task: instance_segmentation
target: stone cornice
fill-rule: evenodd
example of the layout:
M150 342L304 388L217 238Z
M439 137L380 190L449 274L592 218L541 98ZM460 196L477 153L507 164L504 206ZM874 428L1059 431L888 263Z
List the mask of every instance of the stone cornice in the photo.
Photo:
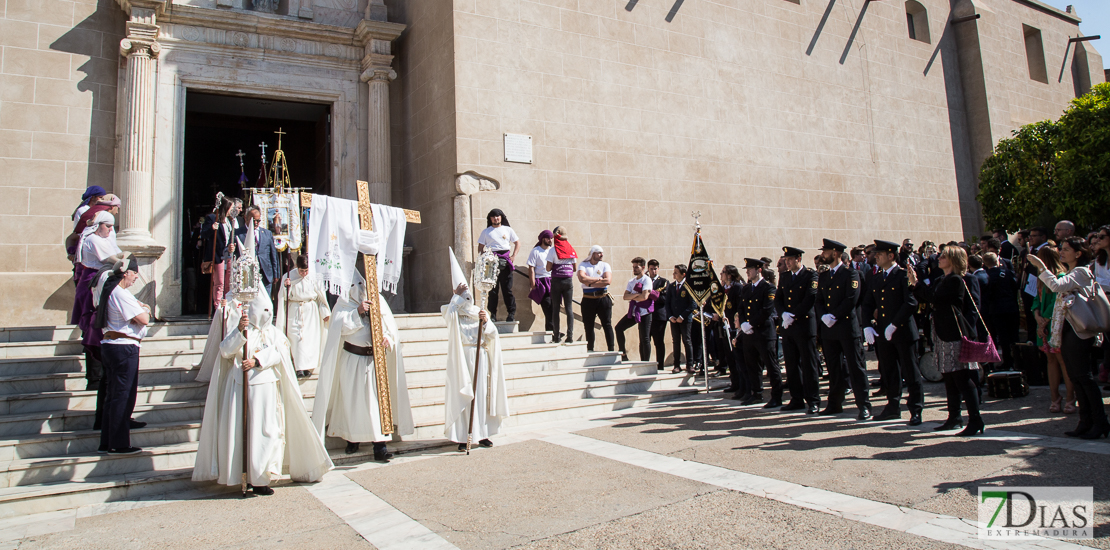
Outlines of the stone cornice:
M317 42L355 46L363 46L366 41L359 38L359 32L365 27L371 28L373 32L368 33L371 37L388 36L387 30L392 31L393 38L398 37L405 27L401 24L368 21L364 20L357 29L322 24L282 17L270 16L233 10L218 10L182 5L174 5L173 9L160 18L161 22L231 31L278 36Z
M364 45L372 39L392 41L399 37L405 28L405 24L377 21L363 19L355 30L355 38L358 44Z
M116 0L122 10L130 16L132 8L152 9L159 16L164 14L167 6L171 0Z
M1055 8L1037 0L1013 0L1017 3L1026 5L1037 10L1064 20L1077 25L1081 22L1081 18L1076 15Z

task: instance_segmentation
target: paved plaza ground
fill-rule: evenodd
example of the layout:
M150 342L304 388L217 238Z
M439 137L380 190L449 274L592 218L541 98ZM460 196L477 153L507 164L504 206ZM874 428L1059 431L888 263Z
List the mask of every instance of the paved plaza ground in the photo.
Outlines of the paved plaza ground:
M529 427L495 437L495 447L465 455L446 447L403 454L387 465L369 464L338 468L317 485L277 483L275 496L243 499L227 494L180 495L181 499L101 505L0 525L0 548L120 549L125 548L492 548L560 549L581 548L730 548L851 549L991 547L1081 547L1062 543L986 546L975 536L977 486L1093 486L1096 503L1096 539L1071 544L1110 549L1110 441L1080 442L1061 435L1076 423L1076 415L1047 414L1047 388L1035 388L1029 397L986 401L987 436L971 440L932 432L945 415L942 384L929 384L923 426L912 428L901 422L856 423L853 410L832 418L744 407L715 393L598 418Z

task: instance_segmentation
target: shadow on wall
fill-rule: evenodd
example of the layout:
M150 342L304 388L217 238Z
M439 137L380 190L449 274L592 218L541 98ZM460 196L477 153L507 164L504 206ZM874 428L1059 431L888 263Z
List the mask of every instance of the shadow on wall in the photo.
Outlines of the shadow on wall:
M75 285L72 279L68 280L49 296L43 306L43 310L54 311L62 311L71 312L74 304L75 294ZM66 323L70 322L69 315L66 315Z

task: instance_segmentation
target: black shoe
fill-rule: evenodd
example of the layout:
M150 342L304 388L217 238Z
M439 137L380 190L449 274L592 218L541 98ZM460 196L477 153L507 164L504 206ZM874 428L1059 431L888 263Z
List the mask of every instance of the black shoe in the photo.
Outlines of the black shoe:
M767 403L762 407L765 409L778 408L782 407L781 401L777 399L773 399Z
M871 397L878 397L885 396L886 394L885 390L881 388L880 389L876 391L871 394Z
M513 314L511 314L507 316L505 322L510 323L515 321L515 315Z
M786 411L801 410L807 408L806 404L799 402L792 401L787 404L780 409Z
M919 426L922 422L921 413L913 413L908 423L908 426Z
M674 374L682 373L683 371L682 367L676 366L672 369L671 373Z
M1086 432L1078 436L1082 439L1089 440L1093 440L1105 437L1110 437L1110 423L1104 420L1101 424L1094 426Z
M958 418L949 418L941 425L934 428L934 431L944 431L951 430L964 427L964 421L962 417Z
M142 453L142 449L137 447L128 447L130 448L113 449L109 449L107 452L108 455L134 455Z
M819 413L819 403L810 403L805 406L806 412L805 414L810 415L814 415Z
M300 370L295 372L298 378L306 378L312 375L311 374L310 372L306 370Z
M724 393L735 393L738 391L731 385L721 390Z
M467 448L466 444L463 443L459 443L457 449L460 452L464 452L468 449Z
M872 388L878 388L882 385L880 381L876 380L870 382L869 386Z
M741 405L745 406L760 403L762 402L762 396L760 395L752 394L747 397L741 401Z
M872 415L870 409L865 409L861 410L857 416L857 421L868 421L872 419Z
M493 446L493 444L491 440L487 439L483 439L479 441L479 446L489 448Z
M99 454L104 455L108 453L109 449L105 446L101 445L103 446L99 446L97 450L97 454Z
M897 419L901 418L901 411L896 409L892 409L886 406L880 414L874 417L874 421L884 421Z
M819 416L827 416L831 415L840 414L844 412L842 406L833 406L829 405L823 410L819 411Z
M624 362L628 362L629 360L627 354L622 352L621 355L621 361Z
M138 429L147 426L147 422L139 421L132 419L130 421L130 429Z
M345 450L345 454L352 454L358 451L360 447L360 442L347 442Z
M981 418L970 418L968 424L968 426L956 435L961 436L973 436L984 433L985 428L985 424Z
M274 494L274 490L268 486L252 486L252 491L254 495L261 496L269 496Z
M1077 437L1086 433L1092 428L1093 424L1091 421L1081 421L1074 430L1070 431L1064 432L1064 435L1071 437Z
M737 392L729 399L737 400L742 402L750 397L750 395L739 393L741 392Z
M394 454L383 449L380 451L375 449L373 457L375 461L388 463L390 458L394 457Z

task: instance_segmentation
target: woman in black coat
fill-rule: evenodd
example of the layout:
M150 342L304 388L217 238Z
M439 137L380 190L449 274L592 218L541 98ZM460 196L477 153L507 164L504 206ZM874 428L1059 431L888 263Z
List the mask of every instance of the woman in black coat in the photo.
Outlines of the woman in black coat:
M960 363L959 358L963 337L975 340L975 325L969 322L965 312L972 310L970 293L964 279L967 269L967 256L964 250L957 246L948 246L938 255L938 264L945 274L928 286L918 282L914 272L908 271L911 284L915 285L915 293L921 303L931 303L933 311L933 329L936 364L944 379L949 413L948 420L935 430L950 430L964 425L960 413L960 403L961 395L969 413L968 426L957 435L971 436L983 433L985 424L979 411L979 390L975 379L980 375L978 363Z

